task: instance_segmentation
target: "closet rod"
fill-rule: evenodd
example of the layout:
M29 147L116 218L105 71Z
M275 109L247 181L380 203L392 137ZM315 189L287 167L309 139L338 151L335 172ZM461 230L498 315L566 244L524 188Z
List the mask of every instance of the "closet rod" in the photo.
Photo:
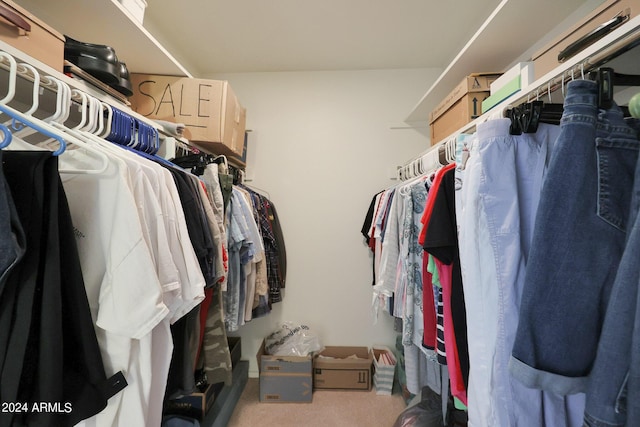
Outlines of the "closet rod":
M439 157L436 150L447 150L447 144L452 144L459 134L473 132L477 125L491 119L504 117L505 112L511 107L531 100L532 96L539 98L546 96L561 88L569 81L573 79L580 79L587 73L632 49L640 44L640 16L636 16L596 43L590 46L577 55L542 77L532 84L523 92L514 94L486 113L459 129L453 134L435 144L398 168L398 179L410 179L414 170L429 168L423 164L425 160L436 162Z

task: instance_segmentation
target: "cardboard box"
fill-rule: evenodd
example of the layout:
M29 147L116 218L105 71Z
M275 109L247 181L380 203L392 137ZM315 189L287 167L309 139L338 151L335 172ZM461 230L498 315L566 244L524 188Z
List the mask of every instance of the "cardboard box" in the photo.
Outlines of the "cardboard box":
M312 355L304 357L298 356L276 356L266 354L264 340L257 354L257 360L259 369L260 395L260 401L273 403L288 402L311 402L313 390L312 363Z
M630 18L637 16L640 10L640 0L607 0L584 18L537 52L532 56L535 66L535 79L539 78L551 71L559 65L558 54L568 46L586 35L619 14L628 16Z
M164 413L170 415L182 415L196 418L202 421L211 407L212 407L215 400L217 386L214 384L209 384L204 392L197 392L175 399L171 400L165 404Z
M464 95L445 112L430 123L431 144L434 145L453 133L479 116L482 111L482 101L490 96L487 90L482 92L474 92Z
M9 19L5 16L0 17L0 39L10 45L60 72L63 72L64 64L64 43L65 39L62 34L55 30L20 6L10 0L0 0L0 6L8 10L7 16L13 14L17 15Z
M134 94L129 99L134 110L145 117L185 124L184 137L207 151L217 154L240 156L244 141L246 118L246 111L239 102L229 83L225 81L139 74L131 74L131 80Z
M395 374L396 364L397 364L396 359L392 351L386 347L374 347L372 351L374 357L373 361L375 370L374 379L374 383L376 390L376 394L381 395L392 395ZM389 364L383 363L380 358L383 353L387 355L392 363Z
M429 117L431 137L431 144L434 145L480 115L482 111L482 101L488 97L491 83L497 79L502 74L496 73L475 73L466 77L434 108Z
M430 114L429 121L433 122L449 110L460 100L467 94L479 92L489 92L491 83L497 79L502 74L498 73L476 73L468 76L459 83L434 109ZM480 110L478 106L478 113Z
M372 382L371 378L373 362L373 353L366 347L350 347L328 346L314 358L314 364L313 368L314 376L314 389L355 390L370 390Z

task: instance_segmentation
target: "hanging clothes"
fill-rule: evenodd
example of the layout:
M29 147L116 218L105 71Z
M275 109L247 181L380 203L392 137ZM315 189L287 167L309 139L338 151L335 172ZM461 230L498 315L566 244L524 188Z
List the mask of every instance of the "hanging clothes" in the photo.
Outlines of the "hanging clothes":
M588 391L584 425L633 425L638 422L627 418L625 400L633 405L631 388L626 388L632 355L630 345L634 319L637 282L634 278L636 253L632 252L634 268L623 262L631 238L632 222L637 208L632 204L635 173L640 146L637 120L625 122L621 109L614 104L610 109L598 108L598 83L578 79L568 84L559 136L552 154L542 191L535 221L535 232L525 276L520 319L510 362L511 374L528 386L565 394ZM552 345L554 354L546 353ZM553 244L543 240L552 237ZM631 294L625 294L624 288L631 290ZM570 199L562 198L568 194L572 195ZM613 356L615 361L604 361Z
M467 323L465 309L465 299L463 291L458 249L457 226L455 212L454 185L455 163L443 168L441 183L437 189L434 197L430 216L425 223L426 230L423 248L434 256L442 289L442 294L444 321L444 336L447 362L451 383L451 389L453 396L457 398L466 406L468 397L466 393L469 371L469 357L467 343Z
M515 337L516 329L523 321L519 314L524 283L524 272L530 262L531 241L534 235L534 223L541 187L559 130L557 126L541 124L537 132L514 135L509 134L510 119L499 119L483 123L477 127L476 137L471 139L468 160L455 172L462 182L455 195L460 197L459 242L467 318L470 371L468 390L469 421L481 426L507 425L538 426L580 426L585 395L566 397L529 388L509 375L509 358Z
M4 270L5 278L0 293L0 346L3 350L0 356L0 401L5 402L23 402L29 408L0 414L0 425L51 425L70 426L101 411L114 390L107 381L86 295L67 201L58 174L58 159L47 152L0 152L2 167L0 176L6 208L1 212L9 215L11 240L15 244L9 267ZM72 410L65 406L61 411L34 411L32 405L40 402L68 402ZM3 215L2 223L8 222Z

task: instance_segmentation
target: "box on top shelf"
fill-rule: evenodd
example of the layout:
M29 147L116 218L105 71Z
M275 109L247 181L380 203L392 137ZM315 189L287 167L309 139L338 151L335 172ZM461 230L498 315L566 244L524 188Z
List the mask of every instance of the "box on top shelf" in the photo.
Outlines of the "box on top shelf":
M63 35L11 0L0 0L0 6L8 11L0 17L0 40L10 45L58 71L63 73L64 63L64 45L65 39Z
M430 123L430 128L431 144L434 145L453 133L479 116L482 112L482 102L489 97L489 91L475 92L465 94L443 114Z
M265 347L264 340L257 354L257 361L259 369L259 383L260 401L273 403L288 402L311 402L313 390L312 365L312 356L279 356L266 354Z
M520 62L508 70L500 77L490 84L490 96L482 101L482 113L485 113L505 99L532 84L534 80L534 63L530 62Z
M540 78L555 68L561 63L559 56L561 52L566 51L565 60L578 53L630 19L640 14L640 0L607 0L573 26L531 56L535 64L535 79ZM574 49L566 49L575 43Z
M185 124L184 137L204 149L219 154L241 156L245 137L246 111L240 103L230 85L227 81L140 74L130 74L134 93L129 99L133 109L142 115L150 118Z
M373 353L366 347L334 346L328 346L321 352L315 356L313 364L314 380L314 389L361 390L371 390L371 376L373 360Z
M515 65L505 72L498 78L490 84L490 94L493 96L504 87L514 80L518 76L520 77L521 87L528 87L534 80L534 64L531 60L526 62L520 62Z
M482 92L489 92L491 83L497 79L502 74L498 73L474 73L464 78L431 112L429 119L430 123L434 121L449 110L452 106L464 96L469 93Z
M499 73L475 73L464 78L434 109L430 114L429 119L432 145L437 143L477 117L482 113L482 101L488 97L490 93L490 84L497 79L500 75Z

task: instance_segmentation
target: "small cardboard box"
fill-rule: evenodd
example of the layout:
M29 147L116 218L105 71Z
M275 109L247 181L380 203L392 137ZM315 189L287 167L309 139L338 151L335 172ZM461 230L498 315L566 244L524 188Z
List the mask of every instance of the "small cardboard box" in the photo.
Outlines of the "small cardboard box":
M243 147L246 121L246 111L241 105L231 87L227 81L140 74L130 74L134 93L129 99L133 110L146 117L185 124L184 137L206 150L219 154L241 156Z
M463 96L456 102L443 114L439 116L430 123L431 144L434 145L453 133L479 116L482 111L482 102L489 97L490 92L485 91L481 92L474 92L468 93Z
M332 346L328 346L314 358L314 389L357 390L370 390L372 382L371 377L373 362L373 353L366 347Z
M618 16L626 16L630 18L637 16L640 12L640 0L607 0L589 14L537 52L532 55L535 66L534 74L536 79L540 78L557 67L560 63L558 60L558 54L570 45L590 33L603 24Z
M311 402L313 390L312 363L312 355L304 357L298 356L278 356L266 354L264 340L257 354L257 361L259 369L260 397L260 402L273 402L277 403L286 402Z
M475 73L466 77L434 108L429 117L431 137L431 145L435 144L451 134L480 115L482 111L482 101L489 96L491 83L500 77L501 73Z
M374 358L373 361L375 369L374 379L374 383L376 390L376 394L381 395L392 395L396 365L396 359L392 351L386 347L373 347L373 354ZM390 363L384 363L381 358L381 354L386 354L389 358Z
M209 384L204 392L196 392L168 401L165 405L164 411L166 414L187 416L199 419L201 421L205 418L208 411L214 404L216 393L216 384Z
M497 79L502 74L498 73L474 73L464 78L432 111L429 120L431 124L433 122L449 110L460 100L467 94L479 92L489 92L491 83ZM478 107L478 112L480 111L480 107Z
M0 6L15 14L8 13L0 18L0 39L10 45L60 72L64 70L64 47L65 39L63 35L11 0L0 0Z

